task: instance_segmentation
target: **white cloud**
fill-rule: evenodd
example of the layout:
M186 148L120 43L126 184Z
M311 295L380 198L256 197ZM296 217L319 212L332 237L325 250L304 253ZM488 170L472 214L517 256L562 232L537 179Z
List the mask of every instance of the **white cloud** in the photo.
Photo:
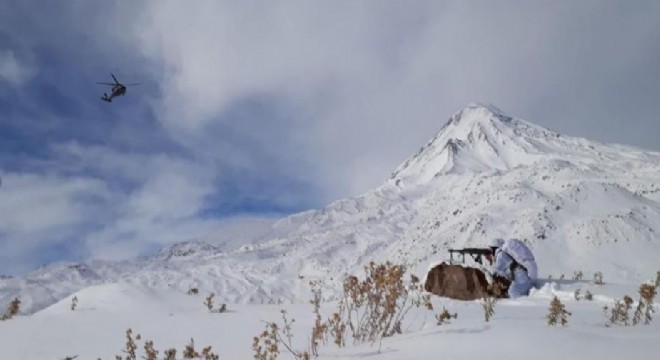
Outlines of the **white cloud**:
M136 25L136 48L155 62L161 64L163 96L156 104L161 121L174 137L190 144L184 137L201 133L217 122L232 122L222 114L238 100L256 94L273 94L292 104L298 115L309 122L282 124L299 143L306 161L316 166L305 169L331 198L360 193L381 183L393 169L441 127L450 114L473 101L495 103L506 111L561 131L588 136L596 124L607 141L621 135L614 129L602 126L602 119L593 119L598 108L619 96L620 83L651 68L647 60L659 52L656 39L660 27L651 14L659 14L656 4L624 9L612 4L493 2L400 2L382 1L317 3L305 1L279 2L256 5L244 2L206 2L192 6L173 1L148 4ZM635 136L655 141L642 131ZM265 132L270 128L268 117L263 119ZM617 115L611 115L610 124L616 126ZM650 97L649 92L638 91L640 97ZM610 112L618 109L606 105Z
M214 184L217 178L213 168L202 165L192 160L170 155L122 152L104 146L85 146L75 143L69 143L56 146L56 153L68 164L75 164L78 168L70 168L76 171L94 174L98 174L114 184L129 183L123 188L114 187L112 199L103 205L111 208L110 214L99 231L89 233L85 238L85 245L90 257L108 259L124 258L138 255L153 246L160 246L179 241L198 238L206 234L219 223L213 218L205 219L200 214L211 205L208 200L216 191Z
M4 50L0 49L0 78L9 83L15 86L18 86L22 85L33 77L36 73L35 69L24 61L18 59L12 50Z
M98 204L108 201L110 193L103 182L89 178L74 178L45 174L23 173L5 173L2 177L3 182L0 191L0 257L1 271L9 269L16 271L26 270L38 264L39 258L49 258L48 254L35 254L35 252L68 242L73 246L78 231L94 224L107 215Z

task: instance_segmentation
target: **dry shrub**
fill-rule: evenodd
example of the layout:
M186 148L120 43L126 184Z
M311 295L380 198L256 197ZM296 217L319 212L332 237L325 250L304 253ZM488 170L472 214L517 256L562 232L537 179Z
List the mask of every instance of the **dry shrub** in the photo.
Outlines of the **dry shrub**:
M190 287L187 293L189 295L197 295L199 292L198 288L196 288Z
M588 290L587 290L584 296L584 299L590 301L594 300L593 299L593 294Z
M213 307L214 307L214 303L213 299L215 295L216 294L212 293L205 299L204 305L209 309L207 310L212 311Z
M605 314L608 318L606 326L617 325L622 325L629 326L629 312L632 306L633 300L630 296L627 295L626 294L622 300L617 300L614 305L608 317L607 313L609 309L606 305L603 309Z
M656 289L660 287L660 270L658 270L656 274L656 278L654 284L654 285Z
M325 344L326 342L329 322L323 322L320 313L320 304L322 297L322 292L318 282L312 281L309 283L312 293L312 297L310 301L314 309L315 319L314 325L312 329L310 344L311 351L314 356L318 356L318 347L321 343Z
M349 329L355 344L368 342L372 344L386 336L402 332L401 327L402 320L411 308L425 306L428 310L433 310L429 294L423 294L423 286L417 277L412 275L409 282L404 282L405 267L388 262L381 264L371 263L363 268L366 274L363 280L353 275L346 277L343 285L344 293L337 309L325 322L320 312L320 306L322 295L318 282L310 282L312 296L310 300L315 316L308 351L303 352L294 350L291 344L291 335L290 326L295 320L288 321L283 310L284 325L280 327L275 323L266 323L266 328L260 335L253 338L254 359L265 360L277 359L282 347L298 359L307 359L318 356L319 345L326 344L329 335L333 338L333 342L339 347L345 346L346 334Z
M76 356L67 356L61 359L64 360L73 360L79 357L77 356L79 355L74 355Z
M154 349L153 341L146 341L144 346L144 350L146 355L146 360L157 360L157 357L158 351Z
M404 283L405 266L388 263L380 264L372 262L364 268L366 275L362 281L355 276L348 276L344 281L344 295L337 312L341 321L350 331L355 344L368 342L372 344L386 336L401 333L401 323L405 316L411 308L422 306L431 309L430 295L423 294L423 286L417 277L412 275L409 284Z
M176 349L172 348L164 351L165 358L163 359L166 360L176 360L176 353L177 353Z
M503 284L496 281L488 285L487 292L483 295L482 302L482 306L484 311L485 321L488 323L495 313L495 305L501 295L504 288Z
M578 301L581 299L580 296L581 289L579 288L575 290L574 294L574 298L577 302Z
M206 347L202 350L201 354L194 349L194 341L191 337L191 342L186 346L183 355L184 359L218 360L219 360L219 356L213 353L211 346ZM119 355L114 356L116 360L137 360L137 355L136 351L138 347L135 340L140 340L141 338L138 333L134 341L132 336L133 332L130 328L126 332L126 340L125 349L121 350L126 354L125 358ZM151 360L158 360L158 352L155 348L153 341L147 339L143 347L144 351L144 355L141 356L142 359ZM173 348L171 348L164 351L164 360L177 360L176 358L177 350Z
M457 318L457 314L456 313L452 314L451 315L447 309L443 307L443 311L435 315L435 317L437 321L437 325L449 324L451 319L455 319Z
M546 317L548 325L554 326L560 323L563 327L568 323L568 319L572 314L565 309L565 305L559 300L556 295L550 303L549 313Z
M132 337L132 329L128 328L126 332L126 338L125 349L122 351L127 354L125 360L134 360L137 358L136 355L137 346L135 342ZM122 358L118 356L117 356L117 358Z
M183 358L186 359L194 359L199 357L199 353L195 350L194 345L194 339L191 338L190 344L186 345L186 346L183 352Z
M191 359L214 360L218 360L219 356L213 353L211 346L203 348L201 355L195 348L194 343L194 339L191 338L190 342L185 348L183 352L183 359Z
M657 293L655 286L650 284L642 284L639 289L640 299L633 318L633 325L639 324L643 314L644 318L644 324L649 325L652 319L651 314L655 312L653 302L655 297Z
M341 348L341 347L345 346L345 336L347 325L342 319L339 313L335 312L327 322L327 328L330 334L334 340L334 342L337 346Z
M593 283L597 285L602 285L604 284L602 271L601 273L599 270L598 272L594 273Z
M75 296L72 298L71 309L73 312L76 308L78 304L78 300L77 296Z
M574 272L573 277L572 279L577 281L582 280L583 276L583 272L580 270Z
M273 322L266 322L266 329L258 336L253 338L253 343L252 347L254 354L253 358L257 360L277 360L280 353L280 344L297 360L307 360L311 359L309 351L300 351L294 350L292 343L293 335L290 328L296 319L289 320L286 316L286 311L281 309L283 324L282 328Z
M274 323L267 323L265 330L260 335L253 338L253 343L252 347L254 354L254 360L277 360L280 352L278 342L278 326Z
M0 319L2 321L11 319L12 318L19 313L21 301L17 298L15 298L15 299L11 301L5 313Z
M201 359L206 360L219 360L219 355L217 355L214 353L213 353L211 345L206 347L202 349Z

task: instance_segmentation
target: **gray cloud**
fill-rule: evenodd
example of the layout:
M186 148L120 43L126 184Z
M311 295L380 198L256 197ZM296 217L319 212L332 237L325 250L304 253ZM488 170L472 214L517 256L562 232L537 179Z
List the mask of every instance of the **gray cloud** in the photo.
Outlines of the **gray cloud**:
M12 50L4 50L0 49L0 78L12 85L19 86L29 80L37 71L31 66L17 58Z
M377 1L371 2L334 2L326 4L294 2L253 5L242 3L207 3L195 8L174 2L151 4L140 19L137 47L166 70L162 78L167 91L159 103L160 118L175 136L203 131L212 123L232 120L217 115L233 103L254 94L274 94L294 104L299 116L310 123L283 123L299 143L308 161L315 160L314 166L306 168L332 197L358 193L379 184L389 172L435 132L450 114L472 101L491 102L515 115L568 134L659 149L660 143L653 134L660 133L657 117L660 90L658 65L660 24L660 6L655 2L622 3L618 2L428 2L406 3ZM271 125L264 117L262 130L268 132Z

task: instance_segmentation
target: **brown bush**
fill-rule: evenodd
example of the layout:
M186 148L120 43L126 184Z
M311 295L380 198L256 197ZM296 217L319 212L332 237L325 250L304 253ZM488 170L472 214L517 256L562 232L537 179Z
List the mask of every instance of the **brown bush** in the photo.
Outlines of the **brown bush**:
M617 300L612 308L607 321L606 326L617 325L622 325L629 326L629 312L632 306L633 300L630 296L626 295L622 300ZM607 306L603 307L606 317L609 310Z
M21 301L17 298L15 298L15 299L11 301L5 313L0 319L2 321L11 319L12 318L19 313Z
M505 285L498 281L489 284L487 291L484 295L482 299L482 306L484 311L485 321L488 323L495 313L495 306L498 300L501 296Z
M401 322L411 308L423 306L431 310L430 296L423 294L423 287L418 278L413 275L407 285L404 281L405 267L401 265L395 265L389 262L378 264L372 262L364 268L366 275L362 281L355 276L347 276L344 282L344 297L340 303L338 314L342 323L350 330L355 344L367 342L372 344L383 337L401 333Z
M273 322L266 322L266 328L260 335L253 338L253 343L252 348L254 353L253 358L256 360L274 360L278 359L280 352L280 345L292 355L297 360L307 360L311 359L310 351L300 351L294 350L292 343L293 335L291 331L291 325L296 321L293 319L289 320L286 315L286 310L281 310L282 316L283 324L282 328Z
M568 319L572 314L565 310L565 305L561 303L561 302L556 295L550 303L549 313L546 317L548 325L554 326L560 323L563 327L568 323Z
M633 325L637 325L641 322L642 314L644 317L644 324L649 325L652 319L651 314L655 312L654 306L653 302L657 293L655 286L650 284L642 284L639 289L640 299L636 310L633 319Z

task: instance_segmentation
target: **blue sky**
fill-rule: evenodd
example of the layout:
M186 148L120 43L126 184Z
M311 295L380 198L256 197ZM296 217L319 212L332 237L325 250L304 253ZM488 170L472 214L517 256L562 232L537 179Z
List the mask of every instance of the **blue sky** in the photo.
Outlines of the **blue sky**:
M248 232L254 219L270 218L324 205L333 200L355 195L380 185L394 169L437 131L451 114L473 101L492 103L513 115L566 134L660 150L660 61L660 3L653 1L543 2L437 1L342 1L322 3L295 1L274 3L149 1L145 2L43 1L0 0L0 216L0 273L20 273L56 260L119 259L145 254L167 244L221 233L224 225L245 222ZM109 105L98 98L106 89L94 82L109 81L111 71L122 81L143 83Z

